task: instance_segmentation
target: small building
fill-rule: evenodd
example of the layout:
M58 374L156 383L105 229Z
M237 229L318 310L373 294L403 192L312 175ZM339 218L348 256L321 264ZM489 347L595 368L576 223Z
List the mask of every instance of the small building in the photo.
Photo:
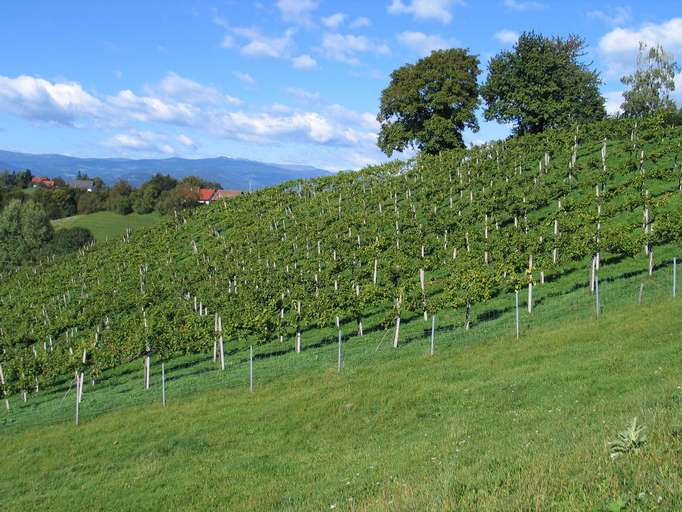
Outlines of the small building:
M49 188L53 188L55 185L54 181L46 177L32 177L31 183L34 188L41 187Z
M238 190L225 190L204 188L200 188L198 192L199 193L198 202L201 204L208 204L214 201L221 199L228 199L236 197L242 193Z
M69 187L81 190L85 190L88 192L92 192L94 189L94 180L74 179L76 180L71 180L67 182Z

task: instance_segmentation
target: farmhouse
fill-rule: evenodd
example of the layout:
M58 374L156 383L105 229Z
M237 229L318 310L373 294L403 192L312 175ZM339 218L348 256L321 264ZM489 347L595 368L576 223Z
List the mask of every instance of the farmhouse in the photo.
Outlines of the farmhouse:
M53 188L55 184L54 181L46 177L32 177L31 183L32 182L32 187L36 188L40 186L47 188Z
M74 179L76 180L71 180L67 183L69 187L82 190L86 190L88 192L92 192L94 188L94 180Z
M238 190L225 190L205 188L199 188L199 197L198 202L201 204L208 204L214 201L221 199L228 199L236 197L242 193Z

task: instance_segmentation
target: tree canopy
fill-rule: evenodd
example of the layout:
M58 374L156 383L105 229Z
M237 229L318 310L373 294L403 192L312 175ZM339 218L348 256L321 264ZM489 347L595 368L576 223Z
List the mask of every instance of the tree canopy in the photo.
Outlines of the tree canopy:
M444 150L463 146L462 131L467 127L477 132L478 124L475 112L480 102L478 91L479 59L464 49L435 50L430 56L421 59L415 64L408 64L392 71L390 85L382 91L380 109L377 119L381 124L377 145L389 156L394 152L414 148L433 155Z
M640 41L636 70L631 74L621 78L621 82L629 88L623 93L624 101L621 107L625 116L630 117L643 117L660 111L673 112L677 109L675 103L670 97L670 93L675 90L675 75L681 68L670 54L665 51L661 45L651 47Z
M576 122L582 123L601 119L605 117L604 99L599 92L600 79L598 73L579 61L584 54L585 42L580 36L571 35L564 39L557 37L552 38L526 31L520 37L512 51L503 51L491 59L488 65L488 77L481 89L481 94L487 105L484 113L485 119L506 123L514 123L516 134L539 133L548 128L566 127Z

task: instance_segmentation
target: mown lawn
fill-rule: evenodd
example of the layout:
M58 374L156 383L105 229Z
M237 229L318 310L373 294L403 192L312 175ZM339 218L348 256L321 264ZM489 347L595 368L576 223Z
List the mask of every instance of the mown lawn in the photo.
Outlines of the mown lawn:
M78 215L55 220L52 222L54 229L80 227L88 229L93 235L97 241L101 241L122 236L127 228L133 229L156 225L162 218L159 214L155 212L143 215L135 213L124 215L106 211L83 215Z
M71 423L53 423L42 426L9 426L0 431L1 493L4 510L562 510L682 510L682 302L664 298L652 304L623 306L595 320L548 322L515 340L511 332L472 344L461 343L462 334L440 334L435 356L429 356L427 339L416 340L397 349L374 350L379 333L359 353L349 345L345 368L337 374L334 345L287 356L275 364L286 367L286 361L308 361L270 378L258 379L268 361L256 361L256 392L248 392L248 374L244 365L228 366L224 383L205 388L202 393L180 392L173 376L194 367L185 363L169 370L168 407L158 404L158 369L154 376L154 400L87 417L78 428ZM642 452L611 462L606 444L636 416L648 429L648 440ZM99 395L86 389L82 410L95 407L93 402L141 387L137 363L97 384ZM73 395L60 390L61 407L72 401ZM206 380L220 371L194 377Z

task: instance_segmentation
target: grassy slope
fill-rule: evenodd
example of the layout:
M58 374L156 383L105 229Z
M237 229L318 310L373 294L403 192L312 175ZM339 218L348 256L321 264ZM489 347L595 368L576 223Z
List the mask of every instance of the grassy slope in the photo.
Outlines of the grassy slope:
M107 211L103 211L85 215L80 215L54 220L52 225L57 229L63 228L82 227L90 230L97 241L116 238L122 235L127 228L138 228L156 225L162 217L156 212L143 215L132 213L128 215L122 215Z
M459 343L463 336L440 336L436 356L426 356L426 342L418 341L396 350L371 353L362 361L350 351L341 376L333 368L334 346L296 355L310 359L325 358L326 363L260 382L252 396L245 388L244 367L232 368L241 386L215 388L199 395L175 396L175 382L169 382L170 405L165 411L157 404L122 409L93 417L77 428L70 424L5 430L0 448L3 470L0 491L7 510L179 510L325 510L423 510L596 510L625 498L641 509L657 508L673 510L682 508L680 459L682 420L682 359L680 302L662 299L655 305L621 307L596 321L564 322L556 318L517 341L505 333L475 344ZM611 463L605 445L636 415L649 427L649 440L643 453ZM130 385L131 375L122 372L118 377ZM83 408L91 407L86 396Z

